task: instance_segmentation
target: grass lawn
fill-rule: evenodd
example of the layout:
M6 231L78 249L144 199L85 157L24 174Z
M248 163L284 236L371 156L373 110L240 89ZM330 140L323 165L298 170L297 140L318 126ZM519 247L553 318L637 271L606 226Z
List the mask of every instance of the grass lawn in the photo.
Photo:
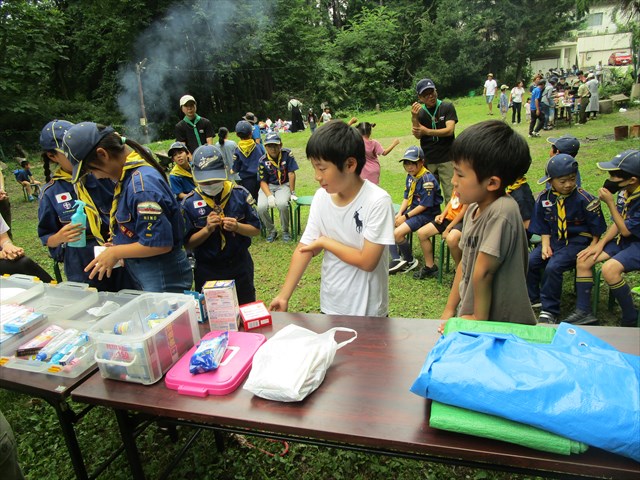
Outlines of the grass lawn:
M282 478L287 479L354 479L527 478L522 476L376 456L293 443L289 453L283 457L270 457L255 449L249 449L228 436L228 449L222 454L216 453L212 434L204 432L174 472L171 478L226 479ZM72 469L54 411L43 401L0 389L0 408L13 426L19 445L19 460L28 479L73 478ZM583 126L560 126L548 134L555 137L570 132L580 140L581 148L578 156L584 188L594 194L608 176L596 168L596 162L608 160L623 150L640 147L640 139L613 141L614 126L640 124L640 109L634 108L626 112L603 115ZM397 137L401 143L388 156L380 158L382 167L381 184L392 196L394 202L401 203L405 173L398 161L407 147L419 143L410 135L410 112L408 110L359 114L359 120L376 123L372 136L386 148ZM411 274L390 277L390 317L439 318L447 299L453 274L445 273L443 285L434 280L416 281ZM262 238L255 238L251 250L255 265L255 280L258 298L268 303L278 291L284 279L294 245L279 241L269 244ZM6 184L12 203L14 241L52 273L52 263L36 236L37 204L24 202L20 188L10 172L16 167L13 163L4 170ZM76 429L90 469L118 445L119 439L115 418L107 409L95 408ZM161 471L181 445L173 444L161 430L152 425L139 437L138 442L147 474L151 477ZM312 262L290 302L290 311L319 312L320 257ZM296 192L298 196L313 195L317 187L310 164L304 154L309 131L283 135L284 146L292 149L299 163ZM457 134L470 125L490 118L481 98L465 98L454 101L459 119ZM541 190L536 182L543 174L550 147L544 137L528 139L533 159L528 178L534 193ZM575 304L572 274L567 274L563 288L561 317L572 310ZM602 325L618 324L619 311L616 306L613 312L607 311L607 288L601 292L599 315ZM100 478L127 479L130 473L122 455ZM42 166L35 152L30 159L35 177L43 181ZM250 440L261 448L277 451L281 446L257 439ZM170 140L149 145L154 150L167 150ZM513 127L526 137L528 125L524 123ZM640 285L640 275L628 275L631 285ZM180 429L181 440L189 436L189 429ZM420 248L415 243L414 252L422 263ZM302 225L306 220L308 209L302 208ZM82 405L72 404L78 411Z

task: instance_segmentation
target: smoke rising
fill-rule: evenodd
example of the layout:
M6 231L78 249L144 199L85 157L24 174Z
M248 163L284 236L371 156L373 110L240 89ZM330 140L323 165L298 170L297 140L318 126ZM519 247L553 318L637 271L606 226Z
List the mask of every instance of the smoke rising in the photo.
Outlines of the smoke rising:
M142 85L150 142L158 138L157 125L163 122L176 123L182 116L179 106L179 98L186 93L194 95L199 105L199 114L203 113L200 107L203 99L198 97L212 93L207 88L206 82L232 65L241 65L247 58L231 59L232 46L239 42L247 42L246 26L248 21L252 28L250 34L251 42L260 42L261 34L266 26L269 12L268 2L251 1L247 2L237 2L229 0L200 0L171 7L164 17L156 21L138 36L131 62L121 68L118 75L121 91L118 97L118 106L126 121L125 129L130 132L140 132L140 140L145 141L139 126L142 115L136 64L144 61L140 77ZM253 43L249 51L260 51L260 46Z

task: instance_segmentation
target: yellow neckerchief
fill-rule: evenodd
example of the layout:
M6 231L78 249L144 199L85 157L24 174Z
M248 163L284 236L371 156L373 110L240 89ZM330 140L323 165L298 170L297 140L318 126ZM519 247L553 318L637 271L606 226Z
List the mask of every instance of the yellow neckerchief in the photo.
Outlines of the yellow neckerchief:
M200 186L197 186L195 190L202 198L209 207L222 218L224 218L224 209L228 202L229 201L234 184L230 181L224 181L220 204L216 204L215 199L207 195L201 190ZM218 230L221 238L221 251L226 247L226 238L222 226L219 226Z
M101 226L102 222L97 208L92 198L86 188L83 181L81 181L75 184L76 192L79 200L85 202L85 211L90 232L100 245L104 244L104 239L101 232ZM72 177L70 173L68 173L60 168L59 167L51 178L54 182L58 180L62 180L72 184Z
M113 241L116 231L116 215L118 204L122 191L122 183L128 171L136 169L142 166L151 166L148 162L141 157L138 152L134 151L127 156L120 178L117 183L114 191L114 195L110 212L109 238L109 242Z
M175 163L171 171L170 170L170 175L189 178L193 180L193 175L191 171L186 169L180 165L176 163Z
M238 145L238 147L242 153L245 157L249 157L250 155L256 147L256 144L254 139L242 139L244 140L239 140Z
M638 186L633 193L629 194L625 190L625 200L623 208L621 214L623 220L626 220L629 206L632 202L640 198L640 186ZM619 233L617 236L617 243L619 244L623 236Z
M506 188L506 193L509 194L519 188L527 182L526 176L523 176L519 178L512 184L510 185Z
M276 170L276 174L278 181L279 185L281 185L286 182L285 178L286 172L280 170L280 166L282 157L282 153L280 152L278 159L274 161L267 153L267 158L270 162L274 166Z
M414 181L411 184L407 197L407 201L408 209L411 208L413 196L414 196L415 190L417 183L417 182L422 176L428 172L428 171L423 165L421 169L415 176L413 176Z
M556 205L557 211L557 215L558 239L560 240L564 239L566 244L568 244L568 237L566 215L566 211L564 203L565 199L572 194L575 189L575 187L569 194L565 195L560 194L552 190L553 195L557 196Z

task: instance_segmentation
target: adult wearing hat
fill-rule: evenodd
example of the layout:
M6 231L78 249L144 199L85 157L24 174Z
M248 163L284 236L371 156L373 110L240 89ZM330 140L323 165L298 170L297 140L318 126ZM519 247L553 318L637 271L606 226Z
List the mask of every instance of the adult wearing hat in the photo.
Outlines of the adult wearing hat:
M249 250L251 243L250 237L260 235L260 222L252 206L253 201L245 188L233 184L228 178L222 153L217 145L198 147L193 157L193 175L198 187L182 201L181 207L185 221L185 246L193 252L196 262L194 272L195 290L200 291L207 280L235 280L239 303L243 304L255 301L254 266Z
M191 154L185 144L181 142L174 142L170 147L168 154L174 164L169 174L169 181L171 188L177 199L179 201L186 197L195 188L195 184L190 164Z
M260 187L257 210L260 219L267 232L267 242L273 242L277 237L277 232L273 221L269 213L269 208L277 208L279 212L282 231L282 238L285 243L291 241L291 236L289 230L290 221L289 214L289 203L292 198L296 199L295 194L295 185L296 175L294 171L298 170L298 165L290 149L282 148L282 142L278 133L272 132L267 134L265 141L266 154L262 156L260 160L258 173L260 181Z
M598 168L609 172L610 181L620 189L616 199L608 189L602 187L597 194L600 199L609 209L613 222L605 234L598 242L577 255L576 286L577 299L576 310L563 321L579 324L595 323L597 320L591 312L591 293L593 286L593 268L596 263L603 262L602 275L610 289L610 293L618 302L622 311L621 326L638 327L638 311L635 307L629 286L622 273L640 270L640 150L626 150L615 156L611 161L597 163Z
M487 74L487 79L484 84L483 91L483 95L485 99L488 106L488 115L493 115L492 108L492 103L497 90L497 83L493 76L492 72Z
M176 141L184 143L192 154L198 146L207 144L211 145L215 136L214 128L209 120L197 114L197 106L195 98L190 95L183 95L179 102L181 110L184 115L183 119L175 125L175 133Z
M436 86L431 79L425 78L417 82L416 89L419 101L412 104L412 133L419 141L425 157L425 164L428 170L436 176L443 191L446 203L451 197L452 190L453 164L448 154L455 137L455 126L458 121L457 113L453 104L449 102L439 100Z
M305 129L303 119L302 113L302 109L303 103L295 98L291 98L288 103L288 109L291 113L291 125L290 130L293 134L293 132L302 131Z

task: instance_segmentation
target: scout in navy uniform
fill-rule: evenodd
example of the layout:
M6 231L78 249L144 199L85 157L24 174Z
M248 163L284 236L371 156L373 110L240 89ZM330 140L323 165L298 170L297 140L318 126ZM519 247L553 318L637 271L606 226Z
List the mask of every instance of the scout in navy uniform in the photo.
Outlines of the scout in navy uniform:
M16 179L24 188L27 195L28 201L31 202L35 200L33 193L38 194L41 182L34 179L30 169L30 164L28 160L22 160L20 164L22 168L13 171L14 175Z
M50 256L58 262L63 262L66 280L85 283L99 290L116 291L134 286L126 272L122 269L110 278L90 279L84 268L94 257L94 247L103 244L108 232L108 215L113 196L113 183L109 180L100 181L88 174L77 186L77 193L71 181L72 165L63 152L62 148L64 135L74 124L63 120L55 120L48 123L41 131L40 140L45 177L48 183L43 187L38 209L38 234L43 244L49 248ZM79 239L84 229L80 224L72 224L71 219L77 208L74 203L77 198L86 203L85 210L87 217L86 247L67 247L67 243L73 242ZM51 162L57 168L51 173ZM102 215L106 209L106 216Z
M438 182L433 174L424 167L424 153L420 147L412 146L406 150L400 162L402 162L407 174L403 201L395 217L395 226L394 233L396 244L390 247L391 256L392 260L389 265L389 273L408 272L418 266L418 260L413 257L411 246L406 239L406 235L417 230L424 225L434 220L437 215L441 213L441 204L443 200ZM403 258L399 257L401 252Z
M602 266L602 274L610 289L610 292L618 302L622 311L621 326L637 327L638 312L634 305L630 289L623 276L624 272L640 270L640 150L627 150L614 157L611 161L598 163L599 168L609 172L609 180L620 190L616 200L607 188L601 188L598 193L599 198L606 204L611 214L612 224L599 242L581 253L578 257L577 266L577 301L576 310L564 321L576 324L596 323L597 319L590 312L590 298L593 285L592 268L597 262L605 262Z
M298 199L295 195L295 182L296 176L295 172L299 167L290 149L282 148L282 142L278 133L273 132L266 135L265 142L266 154L260 158L259 169L260 188L257 207L259 218L267 232L267 242L273 242L277 237L277 232L273 221L269 213L269 208L278 208L284 243L292 240L289 231L289 201Z
M190 166L191 154L185 144L181 142L174 142L170 147L168 154L174 164L172 169L169 174L169 182L172 190L179 202L195 189L195 184Z
M552 157L560 153L566 154L576 158L580 148L580 143L578 139L571 135L563 135L559 137L551 137L547 138L547 142L551 144L551 147L549 157ZM581 177L579 169L576 178L576 185L581 188Z
M260 158L263 154L252 137L253 128L248 121L242 120L237 123L235 129L236 133L240 139L237 147L233 156L233 164L231 174L236 173L240 176L239 184L243 186L250 192L254 199L258 198L258 193L260 188L258 180L258 167Z
M541 242L529 255L529 266L527 276L527 287L530 300L534 304L540 301L542 309L539 318L539 322L556 323L559 315L563 273L575 267L577 254L596 244L607 228L601 210L599 200L584 190L576 186L578 163L572 156L565 154L557 154L547 162L544 177L540 179L539 184L550 182L551 187L544 190L537 198L533 217L529 227L530 231L541 236Z
M72 182L77 183L88 171L98 178L108 178L115 182L114 196L110 213L109 234L105 249L85 267L85 271L90 272L89 278L111 276L113 268L124 259L124 265L139 289L151 292L172 292L179 293L191 289L193 277L183 246L184 228L179 206L171 190L162 168L147 150L136 142L121 136L110 127L106 127L89 122L82 122L69 129L64 137L64 151L73 165Z
M204 283L209 280L235 280L239 303L243 304L255 301L254 266L249 250L251 243L250 237L260 235L260 222L252 206L253 200L248 191L242 186L236 186L228 180L222 153L217 146L201 146L194 152L193 171L197 186L196 190L184 199L181 205L186 227L186 247L193 251L196 260L195 273L195 290L200 291Z

